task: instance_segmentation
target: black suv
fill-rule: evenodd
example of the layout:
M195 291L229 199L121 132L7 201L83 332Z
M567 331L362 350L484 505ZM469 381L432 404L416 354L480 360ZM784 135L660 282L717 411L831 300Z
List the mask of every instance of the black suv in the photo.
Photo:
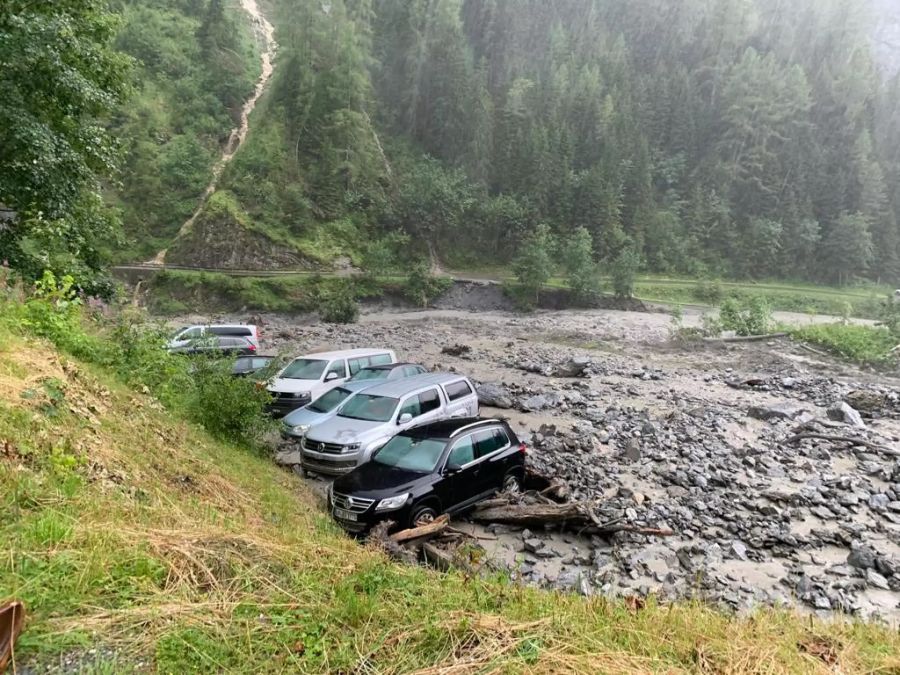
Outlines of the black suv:
M502 490L518 491L523 483L526 447L503 420L466 418L441 421L409 429L392 438L370 460L334 482L329 490L329 509L342 528L355 533L364 532L381 520L392 520L402 527L421 525L431 521L439 514L459 512Z

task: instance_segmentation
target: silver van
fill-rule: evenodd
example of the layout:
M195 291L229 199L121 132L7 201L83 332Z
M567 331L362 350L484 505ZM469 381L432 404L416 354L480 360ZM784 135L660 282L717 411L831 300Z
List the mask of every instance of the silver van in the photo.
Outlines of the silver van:
M302 469L322 474L337 475L344 474L370 459L372 453L401 431L411 427L443 419L459 417L477 417L479 410L478 399L471 381L462 375L447 373L432 373L383 383L364 390L346 401L335 416L311 427L301 441Z

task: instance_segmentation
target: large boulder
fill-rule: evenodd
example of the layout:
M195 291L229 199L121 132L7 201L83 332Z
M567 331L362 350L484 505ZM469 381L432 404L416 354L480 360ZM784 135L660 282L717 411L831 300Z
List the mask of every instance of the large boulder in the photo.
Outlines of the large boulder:
M859 428L865 428L865 424L859 412L842 400L828 408L827 413L829 419Z
M508 389L504 386L490 383L486 383L477 387L477 393L480 403L485 406L503 409L508 409L512 408L514 403L513 398Z
M589 357L575 357L552 368L552 375L556 377L563 377L572 378L585 376L585 370L591 365L591 361Z
M804 413L803 409L791 403L785 402L767 406L753 406L747 411L750 417L764 421L777 420L791 420L796 419Z

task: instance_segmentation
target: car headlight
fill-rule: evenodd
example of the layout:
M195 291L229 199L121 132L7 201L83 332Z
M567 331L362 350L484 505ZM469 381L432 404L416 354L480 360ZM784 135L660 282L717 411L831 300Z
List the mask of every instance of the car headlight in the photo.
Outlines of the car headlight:
M306 424L297 425L292 427L291 428L294 434L298 435L302 435L306 433L309 429L310 425Z
M362 445L359 443L348 444L348 445L344 446L343 451L345 453L349 453L358 451Z
M387 511L399 509L406 504L410 497L410 492L393 497L384 499L380 501L376 508L376 511Z
M301 399L310 397L310 393L308 392L297 392L293 395L295 399Z

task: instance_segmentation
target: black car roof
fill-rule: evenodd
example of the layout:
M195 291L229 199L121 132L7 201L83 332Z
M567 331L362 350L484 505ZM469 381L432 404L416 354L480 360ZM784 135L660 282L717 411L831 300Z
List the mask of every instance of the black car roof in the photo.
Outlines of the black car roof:
M399 362L395 363L374 365L366 366L360 370L392 370L398 367L409 366L417 366L420 364L416 364L407 362Z
M446 439L452 438L456 433L465 427L477 425L499 424L505 426L504 420L496 418L468 417L470 418L455 418L442 420L414 427L404 432L404 434Z

